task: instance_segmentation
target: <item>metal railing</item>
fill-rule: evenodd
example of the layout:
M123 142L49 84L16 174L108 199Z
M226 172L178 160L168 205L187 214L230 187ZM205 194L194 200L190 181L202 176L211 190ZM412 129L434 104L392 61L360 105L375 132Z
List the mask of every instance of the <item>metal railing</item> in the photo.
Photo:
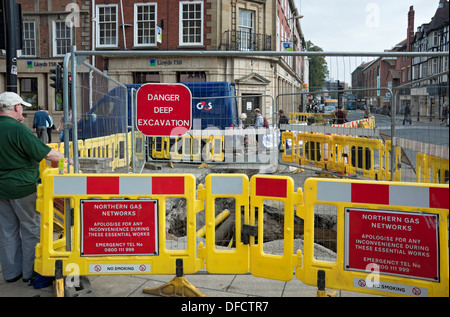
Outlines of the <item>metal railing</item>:
M231 30L225 31L225 36L227 40L227 51L268 51L272 50L272 37L269 35L253 33L241 31Z

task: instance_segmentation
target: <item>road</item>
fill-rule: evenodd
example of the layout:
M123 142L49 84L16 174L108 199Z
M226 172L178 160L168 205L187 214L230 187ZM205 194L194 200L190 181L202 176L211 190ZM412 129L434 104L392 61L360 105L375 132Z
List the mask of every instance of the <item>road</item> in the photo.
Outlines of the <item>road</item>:
M439 123L426 121L417 121L417 118L413 118L412 125L407 123L403 126L403 115L398 115L396 119L395 134L396 137L404 139L442 146L448 149L449 147L449 128L445 126L441 126ZM376 126L380 133L391 136L391 117L379 114L374 114ZM364 115L363 110L355 110L350 112L348 117L350 121L362 119ZM412 166L416 167L416 156L417 152L408 149L404 149L404 153L408 156Z
M402 138L443 146L449 148L449 128L439 124L422 121L417 122L416 118L413 118L412 126L408 123L403 125L403 115L398 115L396 119L395 134L396 137ZM379 114L373 114L375 117L376 127L380 132L391 136L391 117ZM350 112L349 119L350 121L362 119L364 115L363 110L354 110Z

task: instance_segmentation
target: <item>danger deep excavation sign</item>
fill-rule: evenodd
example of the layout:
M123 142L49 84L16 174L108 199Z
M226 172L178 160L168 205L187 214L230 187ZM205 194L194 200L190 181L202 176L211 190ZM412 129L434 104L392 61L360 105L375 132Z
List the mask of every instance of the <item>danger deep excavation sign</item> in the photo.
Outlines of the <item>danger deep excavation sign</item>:
M140 87L137 93L136 124L139 131L143 134L149 136L158 136L162 137L175 136L181 136L191 129L192 119L192 98L190 90L184 85L180 84L145 84Z
M376 265L379 273L439 282L439 248L438 215L421 213L384 211L367 210L348 208L345 214L346 223L345 238L345 270L368 271Z

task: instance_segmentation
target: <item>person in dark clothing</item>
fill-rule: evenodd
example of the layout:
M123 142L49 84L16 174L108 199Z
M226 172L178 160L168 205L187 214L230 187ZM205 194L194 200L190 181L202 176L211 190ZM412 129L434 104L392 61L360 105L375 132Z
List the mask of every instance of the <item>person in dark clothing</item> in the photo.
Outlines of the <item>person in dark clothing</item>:
M348 122L345 111L344 111L342 106L339 106L337 111L335 112L336 122L338 124L345 124L343 123Z
M36 129L36 133L38 137L43 143L47 143L47 122L50 127L52 125L52 121L47 113L44 111L43 106L39 106L39 110L35 113L33 123L33 128Z
M406 105L404 112L404 116L403 125L405 125L405 122L409 122L411 126L412 122L411 115L411 110L409 106L410 105Z
M279 112L279 116L278 127L280 128L281 126L281 124L289 124L289 120L282 109L280 109ZM286 131L287 130L282 130L280 129L280 138L279 145L278 147L280 151L282 151L281 147L282 143L282 133ZM287 142L286 145L286 149L289 149L289 146Z
M29 282L33 277L36 245L40 238L40 213L36 211L37 185L40 179L39 164L44 158L56 163L60 158L64 158L63 154L45 144L33 135L29 128L22 124L24 107L32 107L29 103L25 102L20 96L13 92L5 92L0 95L0 224L0 261L3 278L7 283L12 283L22 278L24 282ZM72 158L68 160L73 164Z

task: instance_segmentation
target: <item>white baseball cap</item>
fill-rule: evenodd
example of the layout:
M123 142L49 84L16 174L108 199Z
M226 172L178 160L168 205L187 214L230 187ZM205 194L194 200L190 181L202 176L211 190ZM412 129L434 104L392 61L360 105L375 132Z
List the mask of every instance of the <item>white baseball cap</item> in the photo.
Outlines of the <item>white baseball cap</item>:
M1 94L0 95L0 104L6 106L13 106L17 104L20 104L27 107L31 107L32 106L30 103L26 102L17 94L13 92L5 92Z

